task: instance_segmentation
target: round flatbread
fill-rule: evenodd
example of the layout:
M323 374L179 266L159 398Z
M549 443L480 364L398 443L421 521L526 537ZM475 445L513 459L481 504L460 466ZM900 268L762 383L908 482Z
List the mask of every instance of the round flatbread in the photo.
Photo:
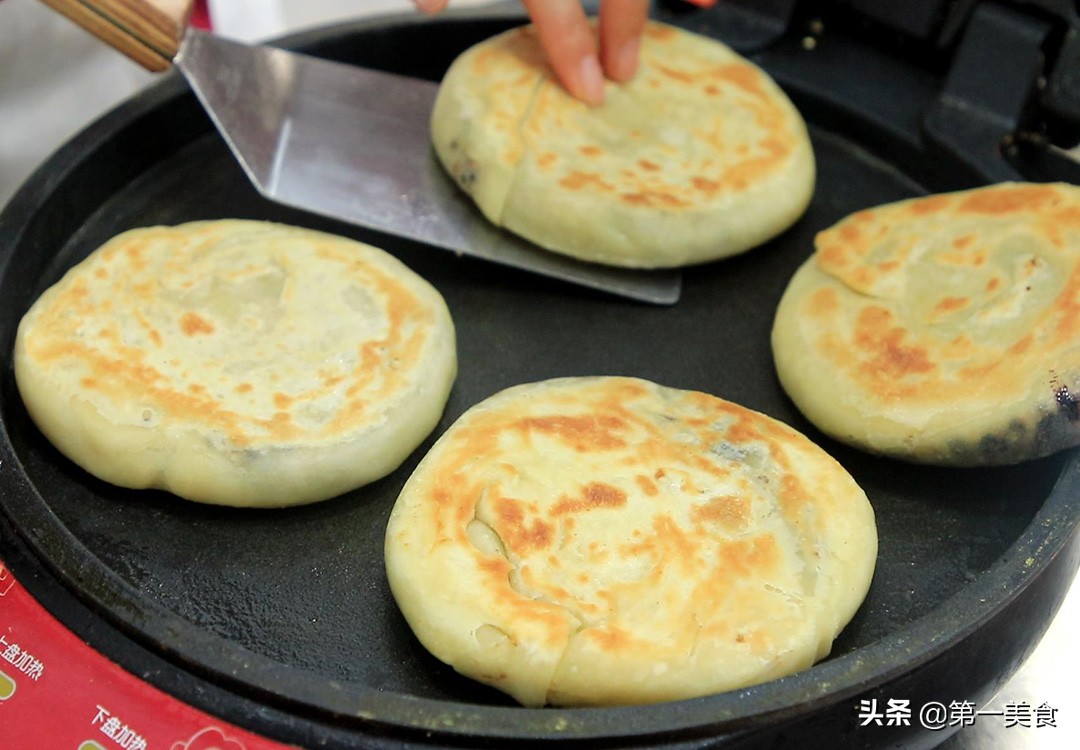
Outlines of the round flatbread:
M1017 183L914 199L858 212L818 235L815 254L796 272L779 305L771 338L777 371L784 388L807 418L830 436L865 450L917 462L966 466L1008 464L1048 454L1080 442L1080 321L1080 188L1070 185Z
M465 675L505 691L524 705L616 705L683 699L756 683L803 669L828 653L834 638L864 600L875 564L877 540L873 512L863 492L839 465L802 435L766 416L706 394L672 389L629 377L561 378L509 388L470 409L442 436L405 485L392 512L386 534L386 566L391 589L411 628L427 650Z
M129 488L163 488L190 500L238 506L284 506L323 500L392 472L433 429L441 415L456 372L455 332L441 294L393 257L373 247L325 233L255 221L225 220L131 230L119 235L78 264L37 300L20 323L13 357L18 388L34 422L59 450L98 478Z
M433 144L442 164L488 219L548 249L590 261L627 267L672 267L708 261L739 253L761 244L793 224L809 204L814 182L814 160L804 121L778 86L759 68L716 41L659 23L648 23L642 42L639 71L629 84L607 84L605 104L593 108L571 97L555 80L531 27L514 29L472 47L455 60L441 84L432 119Z

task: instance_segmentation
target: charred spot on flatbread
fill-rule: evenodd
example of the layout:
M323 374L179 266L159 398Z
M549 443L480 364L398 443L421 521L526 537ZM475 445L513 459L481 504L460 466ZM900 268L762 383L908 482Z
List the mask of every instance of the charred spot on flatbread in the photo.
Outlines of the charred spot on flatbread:
M794 276L780 304L773 330L773 350L782 384L802 411L824 432L863 449L914 461L950 465L1007 464L1047 455L1080 442L1080 424L1073 394L1080 386L1080 188L1063 184L1006 183L978 189L923 197L858 212L817 235L815 253Z
M823 657L865 596L875 564L877 539L872 509L856 483L835 461L788 426L722 399L630 378L561 378L509 388L470 409L439 439L408 480L393 509L386 533L386 565L392 592L421 644L461 673L505 691L525 705L614 705L688 698L760 682L802 669Z
M511 30L470 48L455 61L442 82L432 117L432 142L443 165L489 220L553 251L607 264L643 267L677 266L708 261L745 251L782 232L804 212L814 187L814 160L804 122L782 91L762 70L715 40L652 22L644 30L639 74L627 84L608 84L605 104L592 108L574 99L555 81L531 26Z

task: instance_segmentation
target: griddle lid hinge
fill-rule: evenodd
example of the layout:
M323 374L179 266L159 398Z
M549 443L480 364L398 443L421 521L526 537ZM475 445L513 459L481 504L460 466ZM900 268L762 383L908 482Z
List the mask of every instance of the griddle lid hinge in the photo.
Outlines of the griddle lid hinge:
M1045 45L1055 29L1048 19L987 1L975 7L959 35L954 53L940 93L926 113L922 126L927 146L956 163L966 173L961 180L973 184L1025 179L1006 157L1021 132L1036 122L1040 91L1045 87Z
M997 15L1018 19L1017 38L1028 36L1031 29L1022 28L1030 24L1050 29L1040 42L1044 57L1038 100L1039 114L1054 143L1072 146L1080 141L1080 3L1075 0L911 0L907 2L882 2L878 0L803 0L803 6L815 7L834 5L839 12L845 10L905 36L927 43L933 49L944 51L957 49L959 39L965 45L980 44L988 40L984 25L996 10L1009 12ZM982 70L986 87L996 83L992 64ZM996 51L998 58L1007 61L1015 49L1010 46Z

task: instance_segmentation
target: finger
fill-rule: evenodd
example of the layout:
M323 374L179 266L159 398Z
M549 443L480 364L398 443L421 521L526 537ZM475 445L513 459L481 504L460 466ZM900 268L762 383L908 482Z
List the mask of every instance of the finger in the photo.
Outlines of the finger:
M440 12L446 8L449 0L413 0L416 6L420 12L432 14Z
M607 76L616 81L625 82L632 78L638 66L641 36L646 22L648 9L648 0L601 0L599 28L600 45L600 61Z
M599 104L604 99L604 79L596 49L595 37L578 0L522 0L531 18L538 35L541 45L556 76L572 95L590 104Z

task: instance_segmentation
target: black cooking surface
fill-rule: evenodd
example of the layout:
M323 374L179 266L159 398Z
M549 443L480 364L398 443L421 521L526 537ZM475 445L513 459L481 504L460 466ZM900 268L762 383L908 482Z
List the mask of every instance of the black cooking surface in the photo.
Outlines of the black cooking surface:
M433 435L390 477L325 503L281 510L243 510L196 505L162 492L122 490L96 480L60 456L29 422L7 364L0 380L0 413L6 433L3 507L41 557L85 602L140 643L210 681L310 715L346 715L414 728L443 710L468 731L482 734L486 725L550 733L554 716L583 732L619 734L736 718L729 732L773 711L795 715L800 704L846 696L851 715L858 689L937 653L935 644L979 630L971 598L1017 585L1016 549L1046 512L1055 484L1076 473L1071 452L1014 467L976 470L919 467L873 457L834 443L808 424L785 397L774 374L768 340L774 309L790 276L811 252L814 233L857 209L950 187L955 175L922 159L895 160L912 149L912 141L873 126L843 127L851 115L822 105L816 93L804 94L818 165L818 187L808 213L786 234L746 255L685 271L683 299L674 307L654 307L621 300L284 209L259 198L192 100L175 81L61 153L53 167L61 188L42 178L8 207L0 234L14 245L0 248L0 346L10 353L18 319L42 290L104 241L127 228L213 218L263 218L331 231L376 244L391 252L434 284L446 298L457 327L460 373L443 418ZM498 693L456 675L416 643L390 596L382 564L382 539L388 514L402 484L433 439L469 406L509 385L553 377L597 374L637 375L673 387L706 391L779 418L807 434L840 461L866 491L877 513L881 553L869 596L823 666L766 687L679 704L624 711L526 711ZM331 36L319 50L334 57L346 40L365 40L361 62L434 78L457 49L494 31L490 25L363 26L357 33ZM1072 497L1052 503L1058 522L1075 525L1078 504ZM424 71L393 50L424 48L434 49ZM782 55L776 65L798 71Z

